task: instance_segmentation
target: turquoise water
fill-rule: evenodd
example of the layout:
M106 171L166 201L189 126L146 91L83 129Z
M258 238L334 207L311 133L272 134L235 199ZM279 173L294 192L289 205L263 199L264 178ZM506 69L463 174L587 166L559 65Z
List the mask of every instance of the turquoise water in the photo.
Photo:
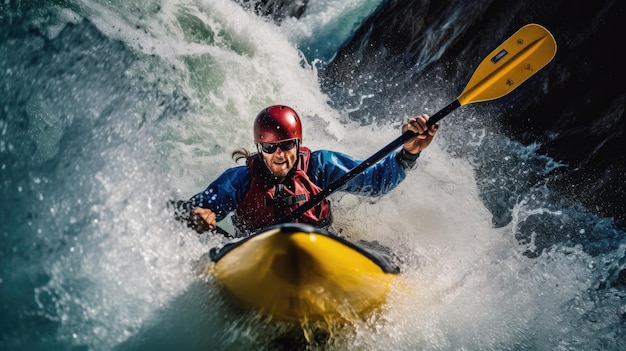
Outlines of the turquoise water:
M292 327L263 321L235 309L220 295L211 278L196 274L204 253L223 240L218 237L199 237L174 221L166 204L169 199L188 198L233 164L229 154L237 147L252 148L251 120L261 108L276 102L293 106L303 118L305 143L313 149L330 148L366 158L399 134L398 116L382 116L366 124L354 119L359 107L346 111L331 108L334 98L321 86L318 72L380 2L315 1L300 20L286 19L280 26L246 11L232 1L176 1L172 2L68 1L4 4L0 39L1 102L0 129L1 231L1 349L32 350L275 349L277 340L294 332ZM481 128L468 134L466 123L485 117L471 109L464 113L465 123L443 124L437 140L421 158L419 166L394 193L374 200L339 194L332 195L336 218L334 229L353 239L378 240L403 258L403 272L384 309L358 325L335 327L325 349L472 350L476 349L553 350L623 349L624 345L624 290L610 285L625 264L624 233L613 228L609 219L595 217L575 202L562 198L543 185L528 183L533 174L544 174L563 165L536 154L537 145L524 146ZM506 188L515 196L509 213L495 226L489 207L502 199L489 189ZM421 103L430 114L448 102L439 90L424 88L421 95L400 97ZM361 95L357 86L352 93L361 99L377 99L377 95ZM407 117L423 111L405 111ZM232 230L228 220L220 225Z

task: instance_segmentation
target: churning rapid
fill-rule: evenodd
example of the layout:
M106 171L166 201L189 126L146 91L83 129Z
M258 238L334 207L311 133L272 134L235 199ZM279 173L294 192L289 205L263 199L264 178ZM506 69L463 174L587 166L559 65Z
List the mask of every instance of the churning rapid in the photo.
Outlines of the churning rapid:
M225 240L217 235L199 236L173 219L168 200L189 198L234 163L230 152L239 147L253 148L251 122L261 108L278 103L293 106L303 119L304 143L312 149L327 148L366 158L395 138L405 118L424 112L432 114L456 98L479 61L516 29L484 32L472 26L482 6L448 5L436 22L420 17L418 22L426 28L417 45L409 45L414 59L405 73L401 60L364 64L350 71L345 61L366 63L367 37L381 46L408 39L403 35L386 34L373 39L372 15L384 20L398 1L310 1L298 18L286 15L274 20L257 14L246 0L115 1L77 0L29 3L6 1L0 6L0 172L1 205L0 350L177 350L273 349L286 344L293 327L259 320L253 314L239 312L221 295L211 278L196 274L206 252ZM386 307L358 325L333 327L327 340L313 341L307 347L334 350L461 350L626 350L626 238L609 216L602 216L548 182L552 172L566 172L569 166L540 152L543 144L518 142L493 125L501 113L535 98L551 96L546 74L533 77L519 94L478 107L463 108L441 121L437 138L402 184L390 194L375 200L337 193L331 196L335 218L333 230L352 240L376 240L392 249L402 261L402 274L393 287ZM493 37L482 47L479 39L464 41L475 50L452 50L456 37L465 31ZM439 61L448 48L459 54L457 61ZM555 60L550 75L567 79ZM437 28L454 28L454 34L438 35ZM413 21L396 20L395 25L407 28ZM517 19L534 22L531 12ZM219 225L232 231L228 219ZM502 14L500 23L511 21Z

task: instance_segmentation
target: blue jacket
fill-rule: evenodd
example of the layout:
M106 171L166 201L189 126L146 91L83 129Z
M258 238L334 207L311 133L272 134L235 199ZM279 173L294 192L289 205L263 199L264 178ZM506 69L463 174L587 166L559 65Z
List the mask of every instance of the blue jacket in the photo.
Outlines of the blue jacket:
M251 179L246 166L239 166L228 169L223 173L203 191L193 196L189 201L192 207L210 208L215 214L219 222L237 208L238 204L250 187ZM397 186L406 176L405 168L413 167L416 157L408 160L402 157L403 152L396 152L389 155L370 167L347 183L339 190L359 195L376 196L384 195ZM362 162L340 152L325 150L312 151L307 174L311 181L323 189L361 163Z

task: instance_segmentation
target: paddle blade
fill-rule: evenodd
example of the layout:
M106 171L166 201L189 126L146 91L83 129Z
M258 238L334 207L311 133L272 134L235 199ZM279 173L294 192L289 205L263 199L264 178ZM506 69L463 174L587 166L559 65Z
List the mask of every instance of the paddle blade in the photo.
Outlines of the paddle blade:
M556 43L551 33L542 26L535 24L528 24L520 29L486 57L475 71L470 80L458 99L460 105L497 99L511 92L551 61L556 53Z

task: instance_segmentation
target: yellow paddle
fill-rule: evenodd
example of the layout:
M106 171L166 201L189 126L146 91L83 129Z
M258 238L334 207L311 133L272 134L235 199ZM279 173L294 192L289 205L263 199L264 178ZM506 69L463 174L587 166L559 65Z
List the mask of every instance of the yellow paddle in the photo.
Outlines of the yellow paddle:
M471 103L493 100L508 94L550 62L556 54L556 42L548 30L537 24L528 24L520 29L489 54L479 65L465 88L458 98L429 118L427 124L429 128L458 107ZM417 134L411 131L407 131L383 148L341 177L336 180L297 209L279 219L277 223L291 222L303 214L366 169L380 160Z

